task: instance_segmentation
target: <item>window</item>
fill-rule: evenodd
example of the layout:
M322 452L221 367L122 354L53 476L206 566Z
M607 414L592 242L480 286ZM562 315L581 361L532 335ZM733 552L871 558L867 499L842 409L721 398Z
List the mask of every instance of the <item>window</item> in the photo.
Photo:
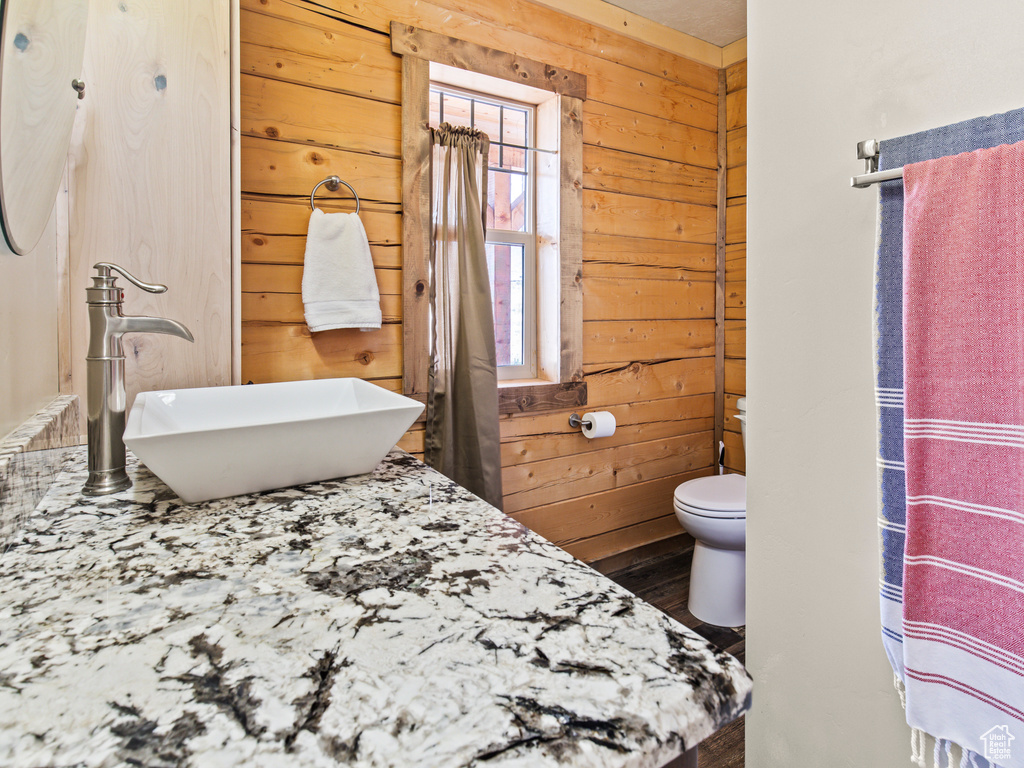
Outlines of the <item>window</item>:
M535 146L536 106L435 82L430 85L430 125L435 128L443 122L482 130L491 138L489 162L486 242L495 330L495 339L499 380L535 378L537 372L536 357L537 324L536 320L537 244L536 219L536 161L527 147Z
M582 356L582 109L586 94L586 77L555 66L392 21L390 28L392 51L402 56L402 123L403 393L417 398L427 395L429 369L430 137L425 129L430 121L431 84L492 109L498 105L498 157L491 162L496 172L508 174L508 200L503 203L495 197L495 216L488 224L496 273L508 268L509 361L513 361L517 344L535 342L535 373L521 370L499 382L499 409L503 412L567 409L587 405ZM519 301L521 281L523 302L535 297L535 311L522 314L535 317L535 330L516 332L511 305ZM523 189L522 216L534 230L528 235L518 221L520 183L511 176L528 176L533 173L534 195ZM515 110L532 107L533 118L525 143L519 145ZM531 145L550 152L526 152L517 162L515 150ZM533 244L535 268L530 268L526 249ZM503 111L511 133L505 137L501 116ZM444 117L452 123L457 102ZM495 290L496 305L505 299ZM497 181L488 186L499 194ZM508 209L504 218L496 211Z

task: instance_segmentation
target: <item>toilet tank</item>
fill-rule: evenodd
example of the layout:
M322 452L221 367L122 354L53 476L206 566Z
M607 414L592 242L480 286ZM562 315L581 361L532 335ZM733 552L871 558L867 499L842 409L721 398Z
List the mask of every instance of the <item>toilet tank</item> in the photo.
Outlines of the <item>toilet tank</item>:
M743 444L745 450L746 424L746 398L744 397L737 400L737 406L739 413L735 418L741 423L741 435Z

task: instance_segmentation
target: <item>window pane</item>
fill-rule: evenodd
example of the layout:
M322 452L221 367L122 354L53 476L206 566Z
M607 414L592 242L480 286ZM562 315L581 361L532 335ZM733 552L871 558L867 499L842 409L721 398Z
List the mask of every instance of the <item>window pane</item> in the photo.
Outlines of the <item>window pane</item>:
M505 107L503 117L503 136L502 140L507 143L523 146L527 145L527 111L510 107Z
M474 127L482 131L488 135L493 143L497 140L500 134L499 124L500 118L500 106L486 103L487 102L475 101Z
M502 140L509 145L528 146L527 135L527 111L508 107L503 107ZM526 170L526 150L504 147L502 159L502 167L519 170Z
M524 270L525 255L523 246L518 244L487 243L488 266L491 279L491 293L494 316L497 366L524 365L524 327L525 321Z
M487 216L488 228L522 232L526 232L526 215L527 211L526 180L522 174L493 170L489 172L488 189L488 211Z
M501 167L506 169L522 171L526 170L526 150L504 146L502 156L502 163Z
M449 92L444 84L431 84L435 91L430 94L430 124L435 127L443 121L455 125L475 128L490 136L486 225L491 240L486 245L497 349L497 362L504 377L531 376L536 361L526 357L533 354L536 317L526 315L534 312L534 296L525 294L525 290L532 287L536 276L533 272L534 246L532 239L513 243L501 242L502 230L507 230L509 239L520 239L511 233L534 234L528 225L533 216L534 194L530 157L524 149L506 145L528 146L535 114L532 108L503 103L502 99L483 93L476 95L469 92Z
M449 123L454 126L460 126L471 127L471 108L472 100L445 93L443 96L443 115L444 121Z

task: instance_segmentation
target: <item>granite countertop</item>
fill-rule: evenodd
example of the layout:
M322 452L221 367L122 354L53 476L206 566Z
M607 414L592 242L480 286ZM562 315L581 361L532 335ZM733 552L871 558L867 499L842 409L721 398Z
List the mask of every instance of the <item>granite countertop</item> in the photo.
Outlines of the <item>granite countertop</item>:
M94 499L79 494L86 477L84 449L74 449L70 462L0 558L0 759L4 766L530 766L661 766L749 708L751 680L736 660L405 453L393 450L373 474L187 506L144 467L129 466L133 489Z

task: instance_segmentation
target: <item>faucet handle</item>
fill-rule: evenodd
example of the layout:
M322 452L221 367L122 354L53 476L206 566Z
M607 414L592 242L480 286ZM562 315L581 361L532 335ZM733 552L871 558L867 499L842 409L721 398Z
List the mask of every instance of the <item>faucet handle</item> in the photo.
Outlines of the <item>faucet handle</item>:
M144 282L135 277L122 267L108 262L101 262L94 265L99 277L111 278L111 270L116 271L130 282L141 289L151 293L165 293L168 289L166 285ZM112 279L116 279L115 275Z

